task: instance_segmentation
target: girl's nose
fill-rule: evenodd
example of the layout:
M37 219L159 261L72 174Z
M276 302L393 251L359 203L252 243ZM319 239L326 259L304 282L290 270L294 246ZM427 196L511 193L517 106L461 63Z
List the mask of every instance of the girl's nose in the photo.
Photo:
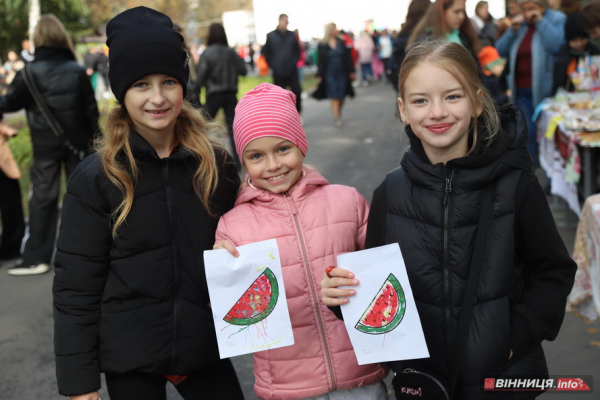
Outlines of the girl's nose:
M157 104L162 104L165 100L165 98L162 87L157 87L152 89L151 94L151 99L152 103Z
M431 112L431 118L436 119L441 118L446 116L446 111L444 107L440 102L434 101L433 103L432 101Z
M277 157L272 155L268 155L266 160L267 162L267 169L271 171L276 170L280 167L281 164L280 163Z

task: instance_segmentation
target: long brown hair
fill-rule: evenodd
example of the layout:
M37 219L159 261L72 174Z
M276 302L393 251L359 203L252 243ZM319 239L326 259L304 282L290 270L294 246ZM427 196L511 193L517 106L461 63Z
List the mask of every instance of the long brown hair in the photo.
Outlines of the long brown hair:
M407 49L407 53L401 68L399 76L399 97L404 100L404 88L407 79L413 69L424 63L429 63L447 71L460 83L470 102L474 114L480 106L482 111L479 115L472 115L469 131L472 141L468 154L472 153L476 147L478 140L483 140L487 143L491 142L500 128L500 121L492 99L480 78L477 64L473 57L465 47L457 43L438 39L420 42ZM480 137L477 127L479 123L485 125L485 137Z
M429 8L427 12L413 31L408 42L409 46L419 39L424 32L430 30L434 38L444 38L448 29L445 16L445 12L454 5L455 0L437 0ZM459 30L464 35L470 40L473 52L477 54L479 50L479 42L477 33L472 22L465 12L465 18Z
M140 173L129 142L129 135L133 128L133 123L125 107L121 105L111 110L107 118L104 136L96 139L95 148L100 155L103 168L111 182L121 190L123 198L120 204L114 211L112 215L113 225L112 231L113 237L117 235L117 231L120 225L124 223L133 205L135 186ZM175 135L181 146L194 155L199 164L194 176L193 183L194 190L209 214L213 215L210 206L210 200L218 185L218 167L214 149L222 147L208 136L220 128L220 124L209 122L187 102L185 102L175 125Z
M71 39L64 26L56 16L52 14L42 15L35 28L33 36L34 47L47 46L59 46L68 48L73 55L74 60L76 58L75 53Z
M406 33L410 34L420 21L423 17L429 8L433 6L430 0L412 0L408 8L407 13L405 20L401 27L400 33Z

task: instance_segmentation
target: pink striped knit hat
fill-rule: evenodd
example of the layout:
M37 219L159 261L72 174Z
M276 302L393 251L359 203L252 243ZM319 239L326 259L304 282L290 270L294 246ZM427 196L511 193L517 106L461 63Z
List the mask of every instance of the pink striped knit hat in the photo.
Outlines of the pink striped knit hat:
M244 148L254 139L271 136L283 138L292 142L306 155L308 145L305 132L302 127L301 120L296 108L296 97L293 93L278 86L268 83L264 83L257 86L243 96L236 107L233 125L233 132L236 151L241 160Z

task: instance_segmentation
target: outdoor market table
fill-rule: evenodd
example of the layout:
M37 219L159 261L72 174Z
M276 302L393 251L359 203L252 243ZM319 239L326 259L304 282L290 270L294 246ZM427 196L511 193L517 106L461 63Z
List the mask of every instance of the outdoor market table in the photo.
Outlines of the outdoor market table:
M578 268L575 278L575 283L571 293L568 298L568 306L570 311L588 321L594 321L600 318L600 271L599 267L600 261L600 193L587 198L582 211L581 218L578 225L573 254L573 259L577 262Z
M567 202L572 211L581 217L581 211L577 188L581 170L584 170L583 195L585 199L593 194L593 179L597 166L592 164L592 151L600 146L600 134L576 131L567 129L561 120L560 113L546 108L540 115L537 121L537 132L539 147L540 164L547 176L551 178L551 194L560 196ZM578 145L583 151L583 160L579 154Z

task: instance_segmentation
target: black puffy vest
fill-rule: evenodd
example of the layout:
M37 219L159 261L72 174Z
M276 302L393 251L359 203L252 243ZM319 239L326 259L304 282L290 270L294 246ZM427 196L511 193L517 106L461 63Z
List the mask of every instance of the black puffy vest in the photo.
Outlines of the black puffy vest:
M448 384L449 373L446 355L451 354L466 283L480 210L483 189L490 183L494 183L493 209L474 309L457 389L458 399L478 398L485 377L499 377L505 369L510 353L510 330L511 308L518 302L523 286L520 261L517 256L515 223L517 208L517 188L520 176L530 168L525 146L526 137L514 115L504 116L503 125L506 130L500 133L493 145L479 149L479 154L435 165L425 162L423 149L410 131L412 150L402 159L402 167L389 173L386 178L387 208L386 226L388 242L396 242L400 245L431 358L393 363L393 369L397 372L409 367L433 374Z

